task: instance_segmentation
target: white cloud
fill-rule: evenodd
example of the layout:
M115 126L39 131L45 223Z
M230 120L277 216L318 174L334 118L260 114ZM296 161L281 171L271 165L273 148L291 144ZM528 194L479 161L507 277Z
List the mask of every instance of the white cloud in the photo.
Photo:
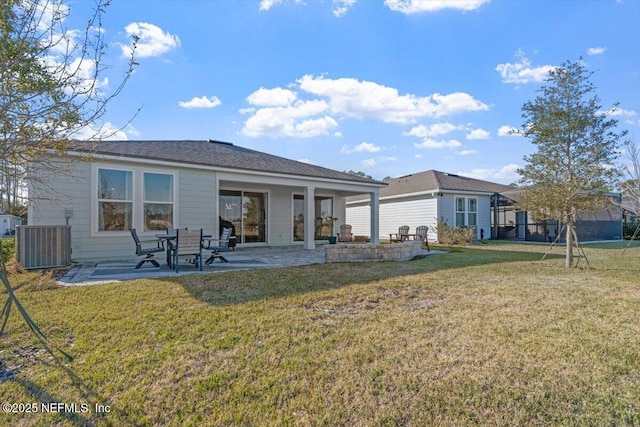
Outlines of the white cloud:
M423 154L415 154L414 158L419 159L423 157Z
M189 109L204 108L214 108L221 105L221 101L215 96L209 97L203 96L199 98L195 97L188 101L179 101L178 104L181 107Z
M312 163L310 159L308 158L302 158L297 160L300 162L310 164Z
M548 72L556 68L554 66L548 65L533 67L530 61L520 49L515 53L516 62L510 63L498 64L495 69L501 74L503 84L504 83L524 84L532 82L543 82L548 76Z
M422 138L429 137L433 137L446 134L455 130L461 129L460 127L449 123L436 123L427 127L423 125L421 125L414 127L408 132L402 133L408 136L414 136Z
M479 128L473 130L467 134L465 138L469 140L478 140L489 139L490 135L488 131Z
M371 158L370 159L362 160L361 163L363 167L369 168L374 167L377 163L375 159Z
M590 56L603 54L607 49L606 47L595 47L587 49L587 54Z
M270 9L275 5L281 4L285 2L284 0L261 0L259 6L259 10L264 11L266 11ZM303 0L294 0L296 1L294 2L299 4L303 3Z
M632 117L636 115L636 112L633 110L626 110L618 108L612 108L605 111L601 111L600 114L608 116L617 116Z
M476 150L462 150L456 153L457 154L461 156L464 156L476 154L479 152Z
M518 181L520 177L516 171L521 167L516 164L509 164L497 170L492 168L481 168L473 169L469 172L457 172L458 175L465 176L477 179L492 181L495 181L507 184Z
M82 127L75 130L67 136L79 140L93 141L98 140L128 140L127 130L128 132L135 136L140 133L131 126L123 129L109 122L105 122L100 125L93 123Z
M333 0L333 14L337 17L341 17L345 15L358 0Z
M133 22L126 26L125 30L128 36L138 36L136 51L136 57L141 58L159 56L175 48L179 47L181 43L179 37L171 34L152 24L141 22ZM132 45L125 46L121 47L124 56L130 56Z
M397 89L381 85L368 81L361 81L351 78L330 79L306 75L297 81L301 90L314 95L328 98L330 107L332 112L360 119L373 118L384 122L401 123L410 123L421 117L435 117L469 111L489 110L487 105L475 99L471 95L459 92L446 95L436 94L423 97L419 97L412 94L400 95Z
M445 9L456 9L466 11L477 9L485 3L489 3L489 0L385 0L385 4L390 10L408 14L427 12L434 12Z
M269 136L274 137L285 136L305 138L327 134L339 125L332 117L324 114L328 109L327 103L322 100L313 100L311 101L298 101L289 106L281 107L268 107L259 109L246 121L241 133L249 137Z
M458 92L445 95L437 94L421 97L412 94L400 95L397 89L380 85L374 82L361 81L351 78L330 79L305 75L290 86L297 85L298 91L280 88L268 89L262 87L248 96L246 101L253 106L262 107L253 109L245 108L239 112L252 114L241 132L248 136L299 136L302 129L309 130L304 132L307 137L325 134L336 127L338 123L334 117L340 119L347 117L362 119L372 119L390 123L411 123L422 117L438 117L451 114L490 109L487 105L475 99L469 94ZM299 124L302 119L309 121L304 125ZM310 101L301 98L316 97ZM433 132L438 132L437 126L433 126ZM337 137L342 135L336 130ZM322 113L322 118L317 120Z
M356 152L371 152L371 153L380 151L382 148L371 143L363 142L355 146L352 150L348 145L344 144L340 152L342 154L350 154Z
M504 125L500 126L497 133L499 137L512 136L521 136L521 135L518 129L514 127L507 125Z
M462 145L459 141L455 140L451 140L447 141L443 140L437 140L426 138L420 143L414 143L415 148L437 149L444 148L456 148Z
M297 99L297 94L289 89L284 89L279 87L271 89L267 89L262 87L247 97L247 101L252 105L273 107L290 105Z

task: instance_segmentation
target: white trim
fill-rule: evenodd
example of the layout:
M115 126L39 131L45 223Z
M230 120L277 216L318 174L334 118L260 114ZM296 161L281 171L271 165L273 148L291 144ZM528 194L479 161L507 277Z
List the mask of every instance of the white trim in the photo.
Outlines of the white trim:
M436 197L438 192L439 193L457 195L468 195L475 196L492 195L497 192L473 191L444 190L432 190L408 193L379 197L380 202L395 199L412 197L426 195L430 195ZM345 205L350 205L366 203L368 205L371 199L364 198L362 199L347 201Z

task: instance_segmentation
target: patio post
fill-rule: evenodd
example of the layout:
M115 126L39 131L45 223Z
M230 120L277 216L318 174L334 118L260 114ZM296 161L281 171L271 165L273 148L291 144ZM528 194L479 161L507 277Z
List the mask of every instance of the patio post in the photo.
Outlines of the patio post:
M370 239L371 243L378 244L379 242L379 192L375 191L370 193L370 217L371 221L370 226Z
M315 197L315 187L307 186L304 190L304 249L315 249L315 207L314 203Z

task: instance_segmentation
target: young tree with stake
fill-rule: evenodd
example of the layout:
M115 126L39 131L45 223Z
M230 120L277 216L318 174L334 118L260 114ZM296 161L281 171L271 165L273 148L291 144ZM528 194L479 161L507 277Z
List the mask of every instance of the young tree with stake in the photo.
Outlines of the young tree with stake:
M627 132L616 132L617 121L601 110L600 101L590 80L592 73L585 68L581 59L575 62L568 61L550 71L545 85L541 87L535 100L526 102L522 108L523 125L521 133L536 146L537 152L524 158L526 165L517 171L521 177L521 184L525 189L520 206L538 220L552 219L565 224L566 255L565 266L571 267L574 261L573 248L576 236L575 225L579 211L594 211L602 207L606 201L605 194L612 190L620 172L614 167L620 142Z

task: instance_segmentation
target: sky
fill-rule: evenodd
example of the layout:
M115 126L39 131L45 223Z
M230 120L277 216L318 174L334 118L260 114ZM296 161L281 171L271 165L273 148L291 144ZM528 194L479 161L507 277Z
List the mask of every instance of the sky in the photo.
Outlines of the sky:
M431 169L507 184L519 181L516 170L524 165L523 157L536 150L527 139L508 132L522 126L522 105L535 98L551 68L582 58L600 97L603 113L614 114L621 130L629 130L629 138L640 143L640 1L636 0L332 0L154 0L112 0L103 18L103 29L108 46L105 57L104 90L115 89L125 68L132 38L137 35L136 69L123 90L110 104L101 124L104 129L120 129L112 138L135 140L217 140L341 171L361 171L378 179L401 176ZM82 28L94 3L87 0L69 1L70 15L65 23L71 28ZM615 103L620 103L615 114L608 111Z

